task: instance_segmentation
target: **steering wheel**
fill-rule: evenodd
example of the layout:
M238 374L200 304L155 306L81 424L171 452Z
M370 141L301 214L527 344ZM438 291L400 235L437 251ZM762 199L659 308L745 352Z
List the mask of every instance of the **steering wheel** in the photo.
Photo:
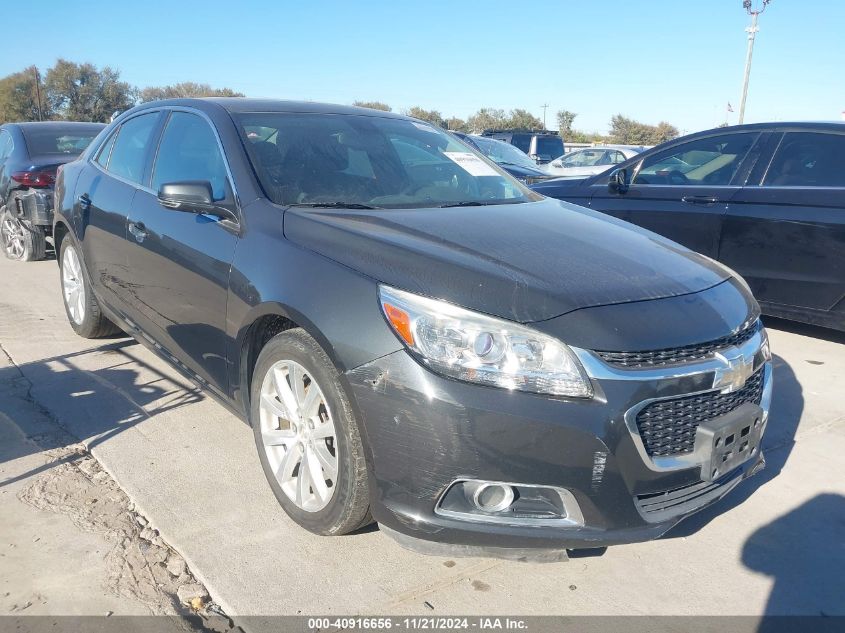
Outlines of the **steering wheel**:
M676 184L681 185L689 183L689 179L679 170L671 170L666 176L666 177L670 184Z

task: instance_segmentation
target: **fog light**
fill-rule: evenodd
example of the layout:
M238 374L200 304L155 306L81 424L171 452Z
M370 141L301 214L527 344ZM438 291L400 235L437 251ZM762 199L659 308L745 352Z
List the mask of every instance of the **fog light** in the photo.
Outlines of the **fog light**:
M501 512L510 506L514 500L514 492L511 486L495 483L482 483L473 489L471 498L473 503L477 509L486 512Z

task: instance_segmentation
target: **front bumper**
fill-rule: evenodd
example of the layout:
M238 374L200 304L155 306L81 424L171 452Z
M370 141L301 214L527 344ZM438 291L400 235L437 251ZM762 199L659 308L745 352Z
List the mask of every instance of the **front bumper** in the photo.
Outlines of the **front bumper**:
M442 377L419 365L405 350L390 354L346 373L371 452L374 483L373 517L390 530L415 539L500 550L589 548L655 539L687 516L720 499L746 477L760 469L764 460L760 449L745 462L709 482L701 473L709 466L710 452L697 446L695 454L673 462L648 456L630 417L644 402L713 391L720 370L718 362L698 362L668 369L637 371L614 369L586 350L576 350L592 378L597 395L589 400L564 399L469 384ZM469 479L563 488L576 500L582 520L576 525L537 521L493 522L482 516L470 521L437 511L445 493L455 482ZM764 429L771 397L771 364L761 357L762 331L743 345L742 352L754 359L756 371L762 372L763 396L760 407Z

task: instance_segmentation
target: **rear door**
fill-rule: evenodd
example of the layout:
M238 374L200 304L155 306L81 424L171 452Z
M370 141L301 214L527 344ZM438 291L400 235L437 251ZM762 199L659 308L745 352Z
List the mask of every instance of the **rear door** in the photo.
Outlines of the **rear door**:
M78 228L85 264L96 293L109 305L125 315L128 297L133 290L129 285L126 255L126 220L137 189L147 173L150 146L159 124L160 111L142 113L125 121L103 144L79 176L75 191L74 213Z
M756 131L747 131L711 135L676 144L666 149L644 156L634 169L631 186L626 193L610 192L606 186L596 186L591 201L592 208L634 223L678 242L694 250L712 257L717 256L722 222L729 203L739 190L741 181L755 155L751 151L761 134Z
M148 187L138 190L128 220L129 239L128 258L134 312L138 315L138 325L195 375L222 391L226 386L225 325L229 274L238 238L237 229L210 216L169 209L161 205L156 194L162 184L197 180L210 181L216 203L236 211L233 192L221 146L210 122L198 113L172 110L165 123Z
M725 219L719 259L743 275L760 301L777 306L794 307L825 313L845 301L845 134L820 129L789 131L772 139L772 159L756 169L749 184L736 196Z

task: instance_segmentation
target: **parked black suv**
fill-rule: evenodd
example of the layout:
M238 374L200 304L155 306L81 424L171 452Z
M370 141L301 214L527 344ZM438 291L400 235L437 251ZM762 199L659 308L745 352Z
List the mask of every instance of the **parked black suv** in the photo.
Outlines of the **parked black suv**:
M92 337L123 328L252 424L261 464L282 507L301 525L320 534L346 534L373 519L406 544L462 544L461 550L523 557L525 547L557 557L563 549L653 539L689 514L717 500L763 465L760 445L771 397L771 357L756 303L744 283L728 269L661 237L600 214L538 196L441 129L399 115L351 107L243 99L189 99L147 103L123 114L59 177L54 231L60 253L61 287L70 324L81 336Z
M485 130L481 136L493 138L512 144L518 148L539 164L545 164L563 155L565 151L564 143L558 132L554 131L500 130Z
M101 123L51 122L10 123L0 126L0 240L4 253L8 258L26 261L41 259L45 256L47 236L52 227L53 188L57 167L76 158L105 126Z
M709 130L678 139L649 150L620 164L617 171L579 180L550 180L533 187L540 193L604 212L654 231L733 267L747 280L764 313L845 331L845 123L764 123Z

